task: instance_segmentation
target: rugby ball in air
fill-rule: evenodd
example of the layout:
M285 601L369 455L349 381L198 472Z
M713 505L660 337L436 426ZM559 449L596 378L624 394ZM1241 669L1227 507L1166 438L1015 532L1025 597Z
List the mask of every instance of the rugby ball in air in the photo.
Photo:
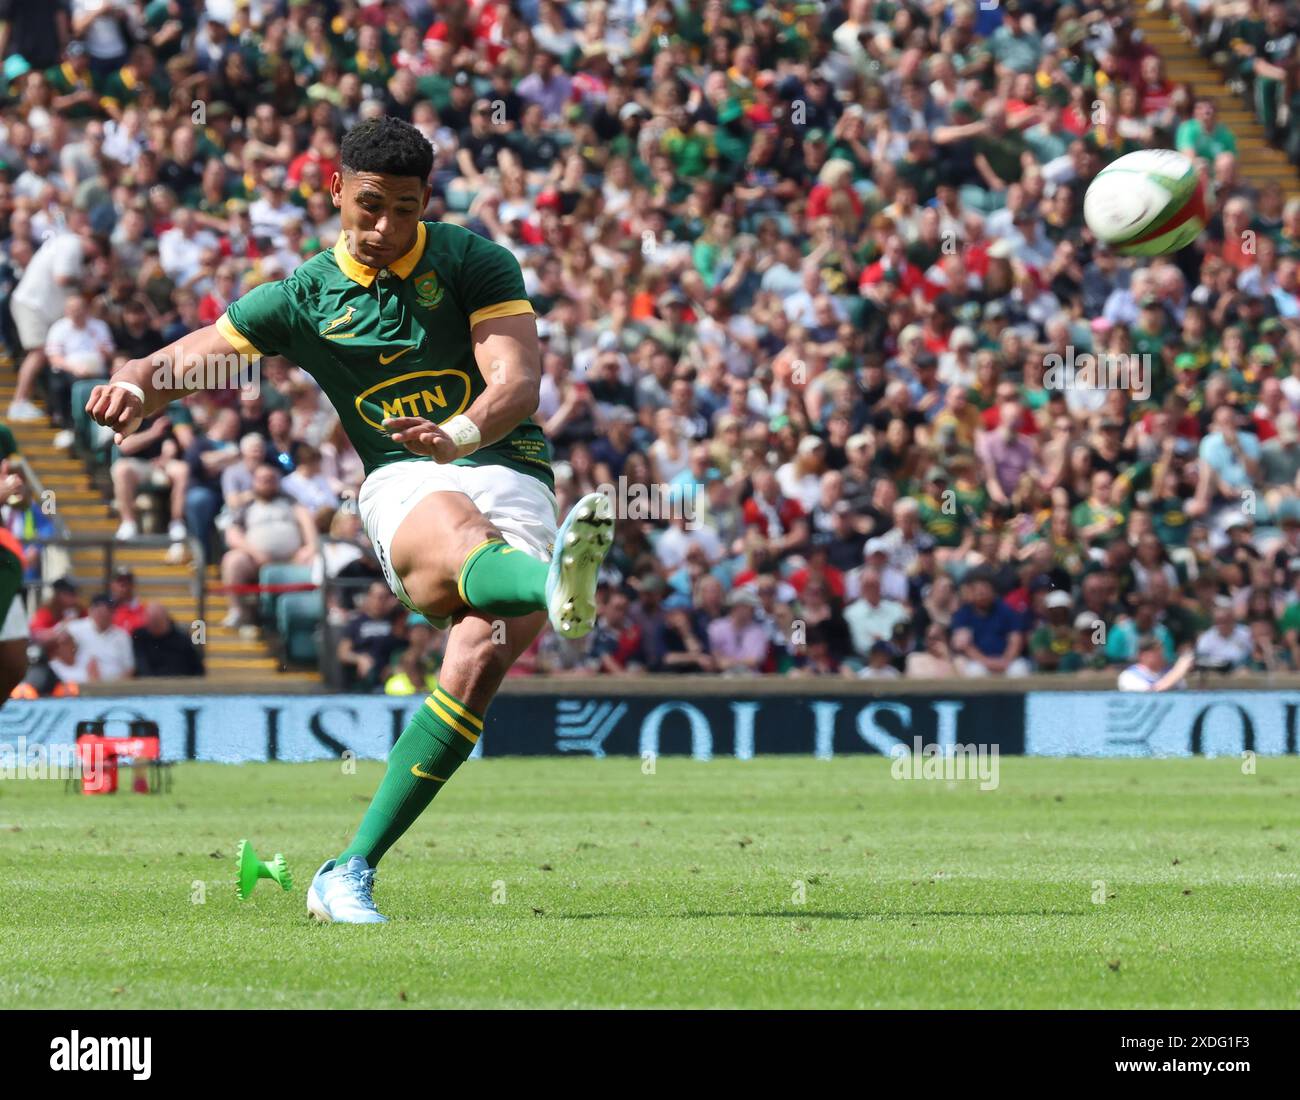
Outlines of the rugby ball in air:
M1084 199L1083 216L1093 235L1116 251L1128 255L1156 256L1172 253L1190 244L1202 232L1208 219L1203 185L1191 160L1172 150L1144 150L1124 155L1102 169L1089 186Z

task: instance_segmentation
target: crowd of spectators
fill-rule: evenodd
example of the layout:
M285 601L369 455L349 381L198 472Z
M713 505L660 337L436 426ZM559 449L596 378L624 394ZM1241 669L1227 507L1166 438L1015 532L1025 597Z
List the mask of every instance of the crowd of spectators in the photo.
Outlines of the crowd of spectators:
M202 651L188 631L181 629L162 600L142 601L137 594L134 571L121 565L113 571L106 591L95 594L86 606L76 584L63 575L48 584L48 597L31 615L28 626L36 660L15 694L77 693L84 683L113 682L136 677L203 676L205 671ZM35 498L13 431L0 423L0 526L12 534L23 549L23 579L39 588L45 572L46 540L57 534L44 501Z
M0 3L8 19L0 132L0 329L19 373L11 420L42 418L30 399L43 390L62 444L110 462L123 539L139 531L136 497L152 489L176 556L196 537L237 585L269 562L300 562L364 586L379 574L353 506L363 470L317 386L300 364L264 361L258 389L187 397L112 450L76 415L87 387L118 363L214 320L231 300L333 246L340 226L326 190L346 128L378 113L410 120L436 148L430 218L455 220L513 250L538 317L543 376L538 417L552 445L561 512L583 492L611 485L620 515L594 633L572 644L547 631L515 668L518 675L649 671L887 677L995 676L1127 667L1145 654L1196 649L1205 663L1256 671L1300 669L1300 200L1240 176L1235 137L1196 88L1171 82L1122 1L1036 2L558 0L58 0ZM1213 215L1203 239L1177 256L1139 263L1098 246L1081 222L1083 190L1105 162L1141 147L1176 147L1197 160ZM338 656L358 684L417 691L438 663L437 635L375 587L331 609L345 635ZM1048 376L1053 362L1109 354L1141 365L1139 390ZM1247 0L1245 14L1293 23L1286 7Z
M204 659L188 633L177 626L162 601L141 601L136 594L134 573L127 567L115 569L107 592L95 594L85 606L74 583L62 578L51 584L51 598L37 609L30 622L33 641L48 655L47 671L39 666L29 678L29 683L51 673L54 684L76 685L118 681L135 677L203 676Z

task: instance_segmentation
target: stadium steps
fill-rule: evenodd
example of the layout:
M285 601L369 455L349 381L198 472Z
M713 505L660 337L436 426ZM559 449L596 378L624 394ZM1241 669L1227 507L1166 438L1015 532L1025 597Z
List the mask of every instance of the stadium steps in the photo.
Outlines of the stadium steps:
M46 423L10 423L20 450L46 489L54 492L54 506L72 535L112 538L119 524L103 494L74 453L57 449L51 444L56 431ZM212 565L205 577L207 622L205 656L208 683L238 685L241 691L276 691L291 685L320 682L318 670L282 670L264 637L242 638L237 630L219 625L230 609L229 597L213 589L221 585L218 569ZM158 548L119 543L114 549L114 565L129 565L136 574L138 593L143 600L158 599L168 610L183 631L199 617L193 584L193 565L167 563ZM94 549L68 549L72 575L87 596L103 589L104 554ZM13 400L14 376L0 378L0 412Z
M1180 24L1166 13L1146 11L1140 4L1134 13L1136 24L1141 30L1145 40L1161 55L1168 78L1175 83L1190 83L1196 94L1214 101L1221 122L1237 137L1239 170L1242 178L1256 187L1270 181L1278 181L1287 197L1300 197L1300 176L1281 151L1270 146L1265 139L1263 128L1244 99L1226 86L1222 73L1211 61L1200 54Z

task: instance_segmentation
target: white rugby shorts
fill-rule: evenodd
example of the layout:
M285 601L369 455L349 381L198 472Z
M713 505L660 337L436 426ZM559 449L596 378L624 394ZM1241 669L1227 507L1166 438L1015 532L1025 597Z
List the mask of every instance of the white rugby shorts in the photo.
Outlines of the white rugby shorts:
M511 546L544 561L550 562L558 525L558 504L553 493L536 478L503 465L466 466L418 460L392 462L373 471L363 482L357 502L362 523L379 559L386 580L396 597L406 606L418 612L391 566L391 542L402 522L428 493L440 491L462 492L470 500ZM444 628L449 620L434 621L435 627ZM437 531L430 531L430 538L437 538Z

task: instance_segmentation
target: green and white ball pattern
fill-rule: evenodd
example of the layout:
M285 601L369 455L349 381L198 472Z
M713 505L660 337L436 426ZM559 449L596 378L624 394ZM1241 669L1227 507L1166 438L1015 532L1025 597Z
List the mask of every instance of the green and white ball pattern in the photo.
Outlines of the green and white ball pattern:
M1199 236L1208 220L1202 185L1192 161L1173 150L1143 150L1120 157L1097 174L1084 197L1084 220L1098 239L1123 254L1152 256L1168 254L1187 246Z

